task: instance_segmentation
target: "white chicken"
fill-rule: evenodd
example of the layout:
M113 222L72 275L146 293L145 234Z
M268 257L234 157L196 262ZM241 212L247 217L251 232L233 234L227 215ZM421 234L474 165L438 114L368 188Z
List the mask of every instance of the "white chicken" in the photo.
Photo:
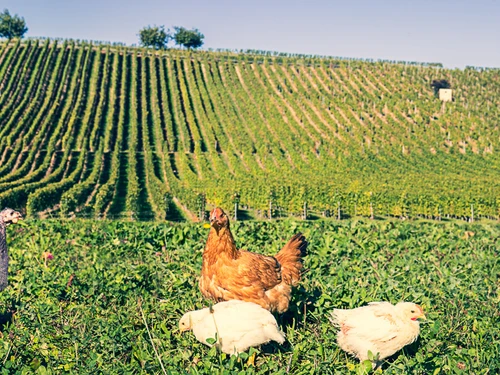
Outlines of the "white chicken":
M369 358L368 351L372 352L376 362L372 364L375 368L382 359L389 357L404 347L414 342L420 333L420 327L417 319L426 319L423 310L419 305L408 302L401 302L395 305L385 302L373 302L366 306L348 310L334 309L332 322L340 328L337 337L337 343L343 350L357 357L361 362Z
M249 348L270 342L272 340L282 344L285 340L284 334L280 330L274 317L269 311L254 303L237 300L231 300L216 304L209 308L188 312L180 319L179 328L181 332L192 329L197 340L209 346L214 345L208 342L209 339L216 339L215 345L223 352L229 354L237 354L245 351Z

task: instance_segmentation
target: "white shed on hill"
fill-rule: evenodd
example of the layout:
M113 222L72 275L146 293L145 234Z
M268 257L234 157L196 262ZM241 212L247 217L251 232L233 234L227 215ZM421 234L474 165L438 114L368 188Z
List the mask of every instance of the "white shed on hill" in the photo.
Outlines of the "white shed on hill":
M451 102L452 100L452 89L445 89L441 88L440 90L439 88L439 99L443 101L444 102Z

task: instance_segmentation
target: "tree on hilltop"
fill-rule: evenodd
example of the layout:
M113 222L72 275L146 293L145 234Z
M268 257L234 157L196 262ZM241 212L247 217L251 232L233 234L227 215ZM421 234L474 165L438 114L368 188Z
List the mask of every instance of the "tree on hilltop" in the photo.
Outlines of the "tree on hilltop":
M12 16L7 9L3 9L5 10L0 14L0 37L4 37L10 40L13 38L22 38L28 30L24 18L17 15Z
M173 37L177 45L181 45L189 49L202 47L203 43L204 35L200 33L197 29L188 30L183 27L174 27L175 33Z
M162 49L166 48L168 41L171 37L169 33L165 31L164 26L147 26L140 30L138 35L140 40L140 45L147 47L152 47L156 49Z
M439 89L447 89L451 88L451 84L445 79L440 79L442 80L433 80L431 84L431 86L434 90L434 93L437 95L439 91Z

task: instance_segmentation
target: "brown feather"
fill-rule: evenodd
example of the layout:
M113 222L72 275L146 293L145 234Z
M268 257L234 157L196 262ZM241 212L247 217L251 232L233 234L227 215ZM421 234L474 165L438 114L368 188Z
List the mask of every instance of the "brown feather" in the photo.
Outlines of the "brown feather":
M301 271L303 267L302 263L302 259L306 254L306 250L308 244L304 236L300 233L293 236L290 240L276 256L276 258L282 267L283 280L290 285L296 286L300 279L301 275Z

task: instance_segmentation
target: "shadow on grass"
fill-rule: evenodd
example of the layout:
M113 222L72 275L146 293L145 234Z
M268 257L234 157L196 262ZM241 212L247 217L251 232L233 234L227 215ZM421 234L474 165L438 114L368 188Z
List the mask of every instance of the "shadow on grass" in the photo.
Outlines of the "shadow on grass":
M237 218L238 221L255 220L254 216L251 215L249 210L238 209Z
M288 331L291 327L295 327L292 329L298 330L304 327L304 322L308 320L308 313L314 311L315 302L319 299L322 293L320 288L315 288L309 291L301 286L293 290L291 299L288 311L280 315L277 315L277 321L279 326L286 336ZM292 346L287 339L282 345L275 342L271 342L262 346L261 350L268 354L274 354L280 352L292 352L293 350Z
M391 366L393 362L395 362L400 355L404 355L409 358L410 358L414 357L419 350L421 345L420 343L420 339L418 339L415 342L405 347L397 352L391 356L381 361L382 363L378 367L382 369L383 370L385 370ZM433 369L434 371L434 367L428 369L431 373Z
M312 221L314 221L319 220L324 218L324 217L318 214L314 213L308 213L307 218L307 220Z
M300 329L304 326L304 322L308 320L308 313L315 311L315 304L322 294L321 288L316 287L311 290L307 290L301 286L292 291L292 299L288 311L279 316L277 320L282 330L286 333L289 327L294 326L294 329Z
M0 312L0 331L2 331L6 328L5 327L7 324L12 322L13 314L13 312L9 310L5 312Z

